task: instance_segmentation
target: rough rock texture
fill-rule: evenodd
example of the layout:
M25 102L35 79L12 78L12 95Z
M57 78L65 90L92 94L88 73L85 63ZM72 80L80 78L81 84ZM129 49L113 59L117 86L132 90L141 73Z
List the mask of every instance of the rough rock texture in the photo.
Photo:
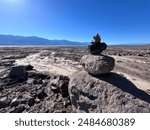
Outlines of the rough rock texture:
M21 80L25 80L27 78L26 67L24 66L15 66L13 67L12 67L9 74L9 78Z
M61 93L62 97L64 97L64 98L68 96L68 90L69 78L66 76L58 76L58 77L51 80L46 90L47 94L49 90L50 91L53 91L55 93Z
M96 78L90 75L86 72L82 71L83 72L77 72L73 74L70 78L69 87L69 93L74 112L88 112L93 113L93 112L97 113L106 112L118 112L116 113L123 112L127 112L129 113L134 112L139 113L150 112L150 95L149 95L145 92L136 88L130 81L123 77L115 73L110 73L109 75L105 76L98 77Z
M25 66L27 71L32 70L33 70L34 66L33 66L29 64L30 65L27 65Z
M46 112L53 113L63 113L67 112L68 113L72 112L72 109L70 100L68 92L68 88L69 78L65 76L60 75L56 75L44 72L39 72L35 70L32 70L28 69L31 71L27 71L28 75L26 80L22 81L21 82L13 78L9 78L8 76L9 72L5 75L7 76L0 77L0 113L34 113L48 113Z
M96 56L98 55L92 55L88 54L90 55L86 55L82 57L80 62L83 67L89 74L94 75L100 75L109 73L112 69L113 71L114 65L115 67L115 62L114 58L108 56L100 55Z
M88 52L91 54L96 55L100 55L102 51L103 52L107 47L107 44L103 42L101 42L101 38L98 32L97 34L93 36L93 40L91 42L92 45L89 45L88 48Z
M83 55L87 54L87 47L71 47L67 46L61 47L32 47L0 47L0 66L1 70L0 75L0 112L6 112L4 113L13 112L37 112L35 113L42 112L72 112L72 108L70 102L69 97L63 98L61 93L59 92L60 90L56 93L50 89L52 86L50 86L51 80L55 80L54 79L52 74L48 75L48 73L44 72L38 72L34 70L29 72L28 73L28 79L23 82L19 82L13 79L9 79L6 75L10 71L11 67L15 64L15 60L23 60L20 58L27 58L28 61L28 55L34 55L40 53L41 57L38 57L37 60L44 60L48 56L47 64L52 64L51 59L53 55L57 60L55 61L63 66L60 66L69 69L63 65L69 60L68 67L70 66L78 68L79 63L78 63ZM145 45L143 46L109 46L102 54L115 56L115 62L116 64L114 70L122 75L128 74L133 83L137 82L139 84L137 87L149 91L150 95L150 80L149 76L150 72L149 65L150 67L150 45ZM48 95L40 100L37 95L40 89L44 89L44 92ZM10 104L15 97L21 103L17 106L11 107ZM42 84L34 84L36 79L40 83L42 79ZM38 64L32 65L35 67L41 64L36 62ZM144 108L148 107L146 104ZM115 82L119 82L117 79ZM56 80L57 78L59 76L56 76ZM57 87L57 85L52 85ZM67 86L66 90L69 87ZM34 97L35 103L33 100ZM73 63L77 62L77 64ZM144 55L143 56L138 55ZM142 109L142 104L141 107Z
M103 52L107 47L106 43L96 43L98 44L89 45L88 48L89 53L93 54L94 55L100 55L102 51Z

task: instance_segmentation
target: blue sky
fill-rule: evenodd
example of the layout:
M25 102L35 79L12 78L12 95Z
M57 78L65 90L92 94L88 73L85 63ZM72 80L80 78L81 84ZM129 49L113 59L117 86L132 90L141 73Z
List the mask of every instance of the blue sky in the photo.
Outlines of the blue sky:
M28 36L38 36L50 39L65 39L75 41L91 41L93 35L97 32L101 33L102 40L109 44L113 44L130 43L150 43L150 0L0 0L0 34L8 34Z

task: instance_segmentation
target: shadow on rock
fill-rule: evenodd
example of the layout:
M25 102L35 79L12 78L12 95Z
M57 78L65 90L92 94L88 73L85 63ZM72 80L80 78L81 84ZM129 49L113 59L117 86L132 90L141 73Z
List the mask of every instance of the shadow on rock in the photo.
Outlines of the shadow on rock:
M138 98L148 103L150 103L150 95L146 93L146 92L139 89L130 81L124 77L118 74L112 72L112 73L106 75L100 76L95 77L97 78L104 81L109 83L119 88L123 91L128 93L131 94L137 98Z
M79 103L80 108L78 109L85 111L87 113L89 113L89 109L96 109L97 107L97 105L92 105L92 103L80 102ZM86 109L85 110L85 108L86 108Z

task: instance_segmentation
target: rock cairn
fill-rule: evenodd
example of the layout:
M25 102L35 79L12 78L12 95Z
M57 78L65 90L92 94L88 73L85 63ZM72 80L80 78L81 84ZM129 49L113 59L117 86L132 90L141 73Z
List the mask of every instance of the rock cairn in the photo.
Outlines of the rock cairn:
M110 73L110 71L112 71L115 65L115 61L114 58L110 57L111 56L102 55L101 53L107 48L107 44L103 42L101 42L101 38L98 32L94 37L93 35L93 40L91 41L91 45L88 46L88 50L90 54L86 55L84 55L81 59L81 64L85 70L86 71L90 74L94 76L96 76Z
M91 42L92 45L89 45L88 48L90 54L86 55L81 58L81 63L86 71L78 71L74 73L70 76L69 86L68 89L71 102L73 111L74 112L83 113L81 112L92 113L107 113L105 112L112 113L110 112L117 113L121 113L119 112L128 113L138 113L136 112L141 113L150 112L150 95L141 90L140 90L130 81L126 78L116 73L110 73L110 72L114 68L115 64L115 60L111 57L104 55L100 54L107 48L107 45L101 41L99 34L96 34ZM111 74L107 75L103 74L108 74L109 73Z

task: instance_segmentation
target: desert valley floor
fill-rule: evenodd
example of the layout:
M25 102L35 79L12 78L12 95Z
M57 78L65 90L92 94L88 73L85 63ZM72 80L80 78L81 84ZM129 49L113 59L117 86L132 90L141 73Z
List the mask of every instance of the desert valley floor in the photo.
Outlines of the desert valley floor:
M47 88L47 86L51 81L51 84L56 84L62 82L67 85L69 84L69 78L71 74L77 71L83 71L83 68L80 64L80 60L83 55L87 54L87 47L74 47L64 46L66 47L57 46L31 47L2 47L1 45L0 50L0 112L62 112L73 112L70 100L67 94L61 92L55 88L52 88L55 90L52 91ZM124 77L129 80L139 89L145 92L150 95L150 45L145 45L141 46L110 46L102 53L111 56L115 59L115 67L113 72L118 74ZM28 78L26 81L20 82L10 79L7 76L12 66L17 65L30 65L34 66L33 70L28 72ZM149 112L148 110L144 112ZM149 109L150 111L150 104Z

